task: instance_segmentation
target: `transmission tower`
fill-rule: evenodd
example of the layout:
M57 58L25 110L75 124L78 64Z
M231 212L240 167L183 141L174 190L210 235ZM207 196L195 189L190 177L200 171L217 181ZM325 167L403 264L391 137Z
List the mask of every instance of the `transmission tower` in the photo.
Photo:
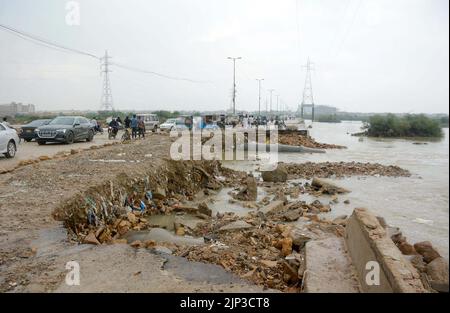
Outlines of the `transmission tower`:
M312 88L311 73L314 64L310 62L310 61L309 57L307 63L303 68L306 68L306 75L304 88L303 93L303 97L302 102L300 108L302 120L304 116L304 109L307 108L311 108L312 116L312 121L314 121L315 110L314 105L313 91Z
M101 106L100 111L114 111L113 103L111 86L109 78L109 74L111 71L109 67L110 65L109 59L112 58L108 56L108 52L106 51L105 50L105 55L101 60L101 72L103 76L103 82L101 102Z

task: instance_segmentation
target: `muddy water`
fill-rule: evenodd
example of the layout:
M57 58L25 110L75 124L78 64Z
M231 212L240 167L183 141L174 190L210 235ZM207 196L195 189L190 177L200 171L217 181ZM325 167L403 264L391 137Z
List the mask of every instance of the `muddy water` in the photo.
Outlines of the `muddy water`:
M426 141L426 145L414 145L418 140L394 139L373 139L365 138L361 142L358 137L351 137L350 133L359 132L362 125L360 122L344 122L339 124L315 123L310 132L311 136L320 142L344 145L349 149L341 150L327 150L327 154L279 154L278 159L285 162L297 162L350 161L373 162L389 165L396 165L410 170L414 176L407 178L369 177L355 177L336 180L340 185L353 191L348 195L340 197L340 203L332 206L332 215L351 214L354 207L365 207L385 218L389 224L400 227L410 242L430 240L448 260L449 252L449 130L444 128L445 138L437 141ZM249 171L255 164L233 162L231 167ZM351 200L348 206L342 202L347 199Z

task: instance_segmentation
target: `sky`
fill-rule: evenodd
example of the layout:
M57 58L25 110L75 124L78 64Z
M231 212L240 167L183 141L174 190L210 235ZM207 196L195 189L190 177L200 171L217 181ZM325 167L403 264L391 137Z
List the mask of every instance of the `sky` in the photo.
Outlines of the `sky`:
M336 106L342 111L373 112L449 113L449 0L163 0L79 0L79 25L71 25L65 20L69 12L66 0L0 0L0 23L72 48L101 56L108 50L113 62L170 76L193 80L173 80L150 74L139 73L112 66L110 75L114 108L120 110L227 110L232 105L233 65L227 57L243 57L236 61L237 110L259 110L257 78L262 78L261 110L271 103L269 90L273 89L272 105L275 110L278 94L279 105L295 111L301 102L306 72L303 66L309 58L314 64L312 83L315 103ZM87 56L48 49L0 29L0 104L13 102L32 103L40 110L100 110L102 86L99 61Z

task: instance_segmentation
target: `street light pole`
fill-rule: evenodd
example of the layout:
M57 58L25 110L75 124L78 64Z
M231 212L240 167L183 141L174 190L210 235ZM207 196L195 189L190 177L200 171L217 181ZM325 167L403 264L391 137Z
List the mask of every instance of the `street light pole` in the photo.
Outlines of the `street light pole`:
M259 110L259 118L261 115L261 82L265 79L255 79L258 81L259 87L259 108L258 106Z
M228 57L228 59L233 60L233 115L235 115L236 111L236 60L241 59L243 58L239 57Z
M272 99L273 91L275 91L275 89L271 89L269 90L270 94L270 113L272 113Z
M277 114L279 114L279 96L281 96L277 94L276 96L277 98Z

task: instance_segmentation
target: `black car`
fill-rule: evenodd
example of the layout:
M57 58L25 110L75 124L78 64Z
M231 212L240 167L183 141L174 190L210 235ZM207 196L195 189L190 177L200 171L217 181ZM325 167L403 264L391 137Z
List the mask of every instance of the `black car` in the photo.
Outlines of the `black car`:
M94 137L94 130L90 121L84 117L78 116L61 116L54 119L46 125L39 127L35 130L36 135L36 139L39 145L43 145L47 142L60 142L70 144L76 141L80 141L84 140L88 141L92 141Z
M27 142L29 142L36 138L36 136L35 129L44 125L46 125L52 120L50 119L38 119L40 120L35 120L21 127L21 132L19 133L19 137L23 139Z

